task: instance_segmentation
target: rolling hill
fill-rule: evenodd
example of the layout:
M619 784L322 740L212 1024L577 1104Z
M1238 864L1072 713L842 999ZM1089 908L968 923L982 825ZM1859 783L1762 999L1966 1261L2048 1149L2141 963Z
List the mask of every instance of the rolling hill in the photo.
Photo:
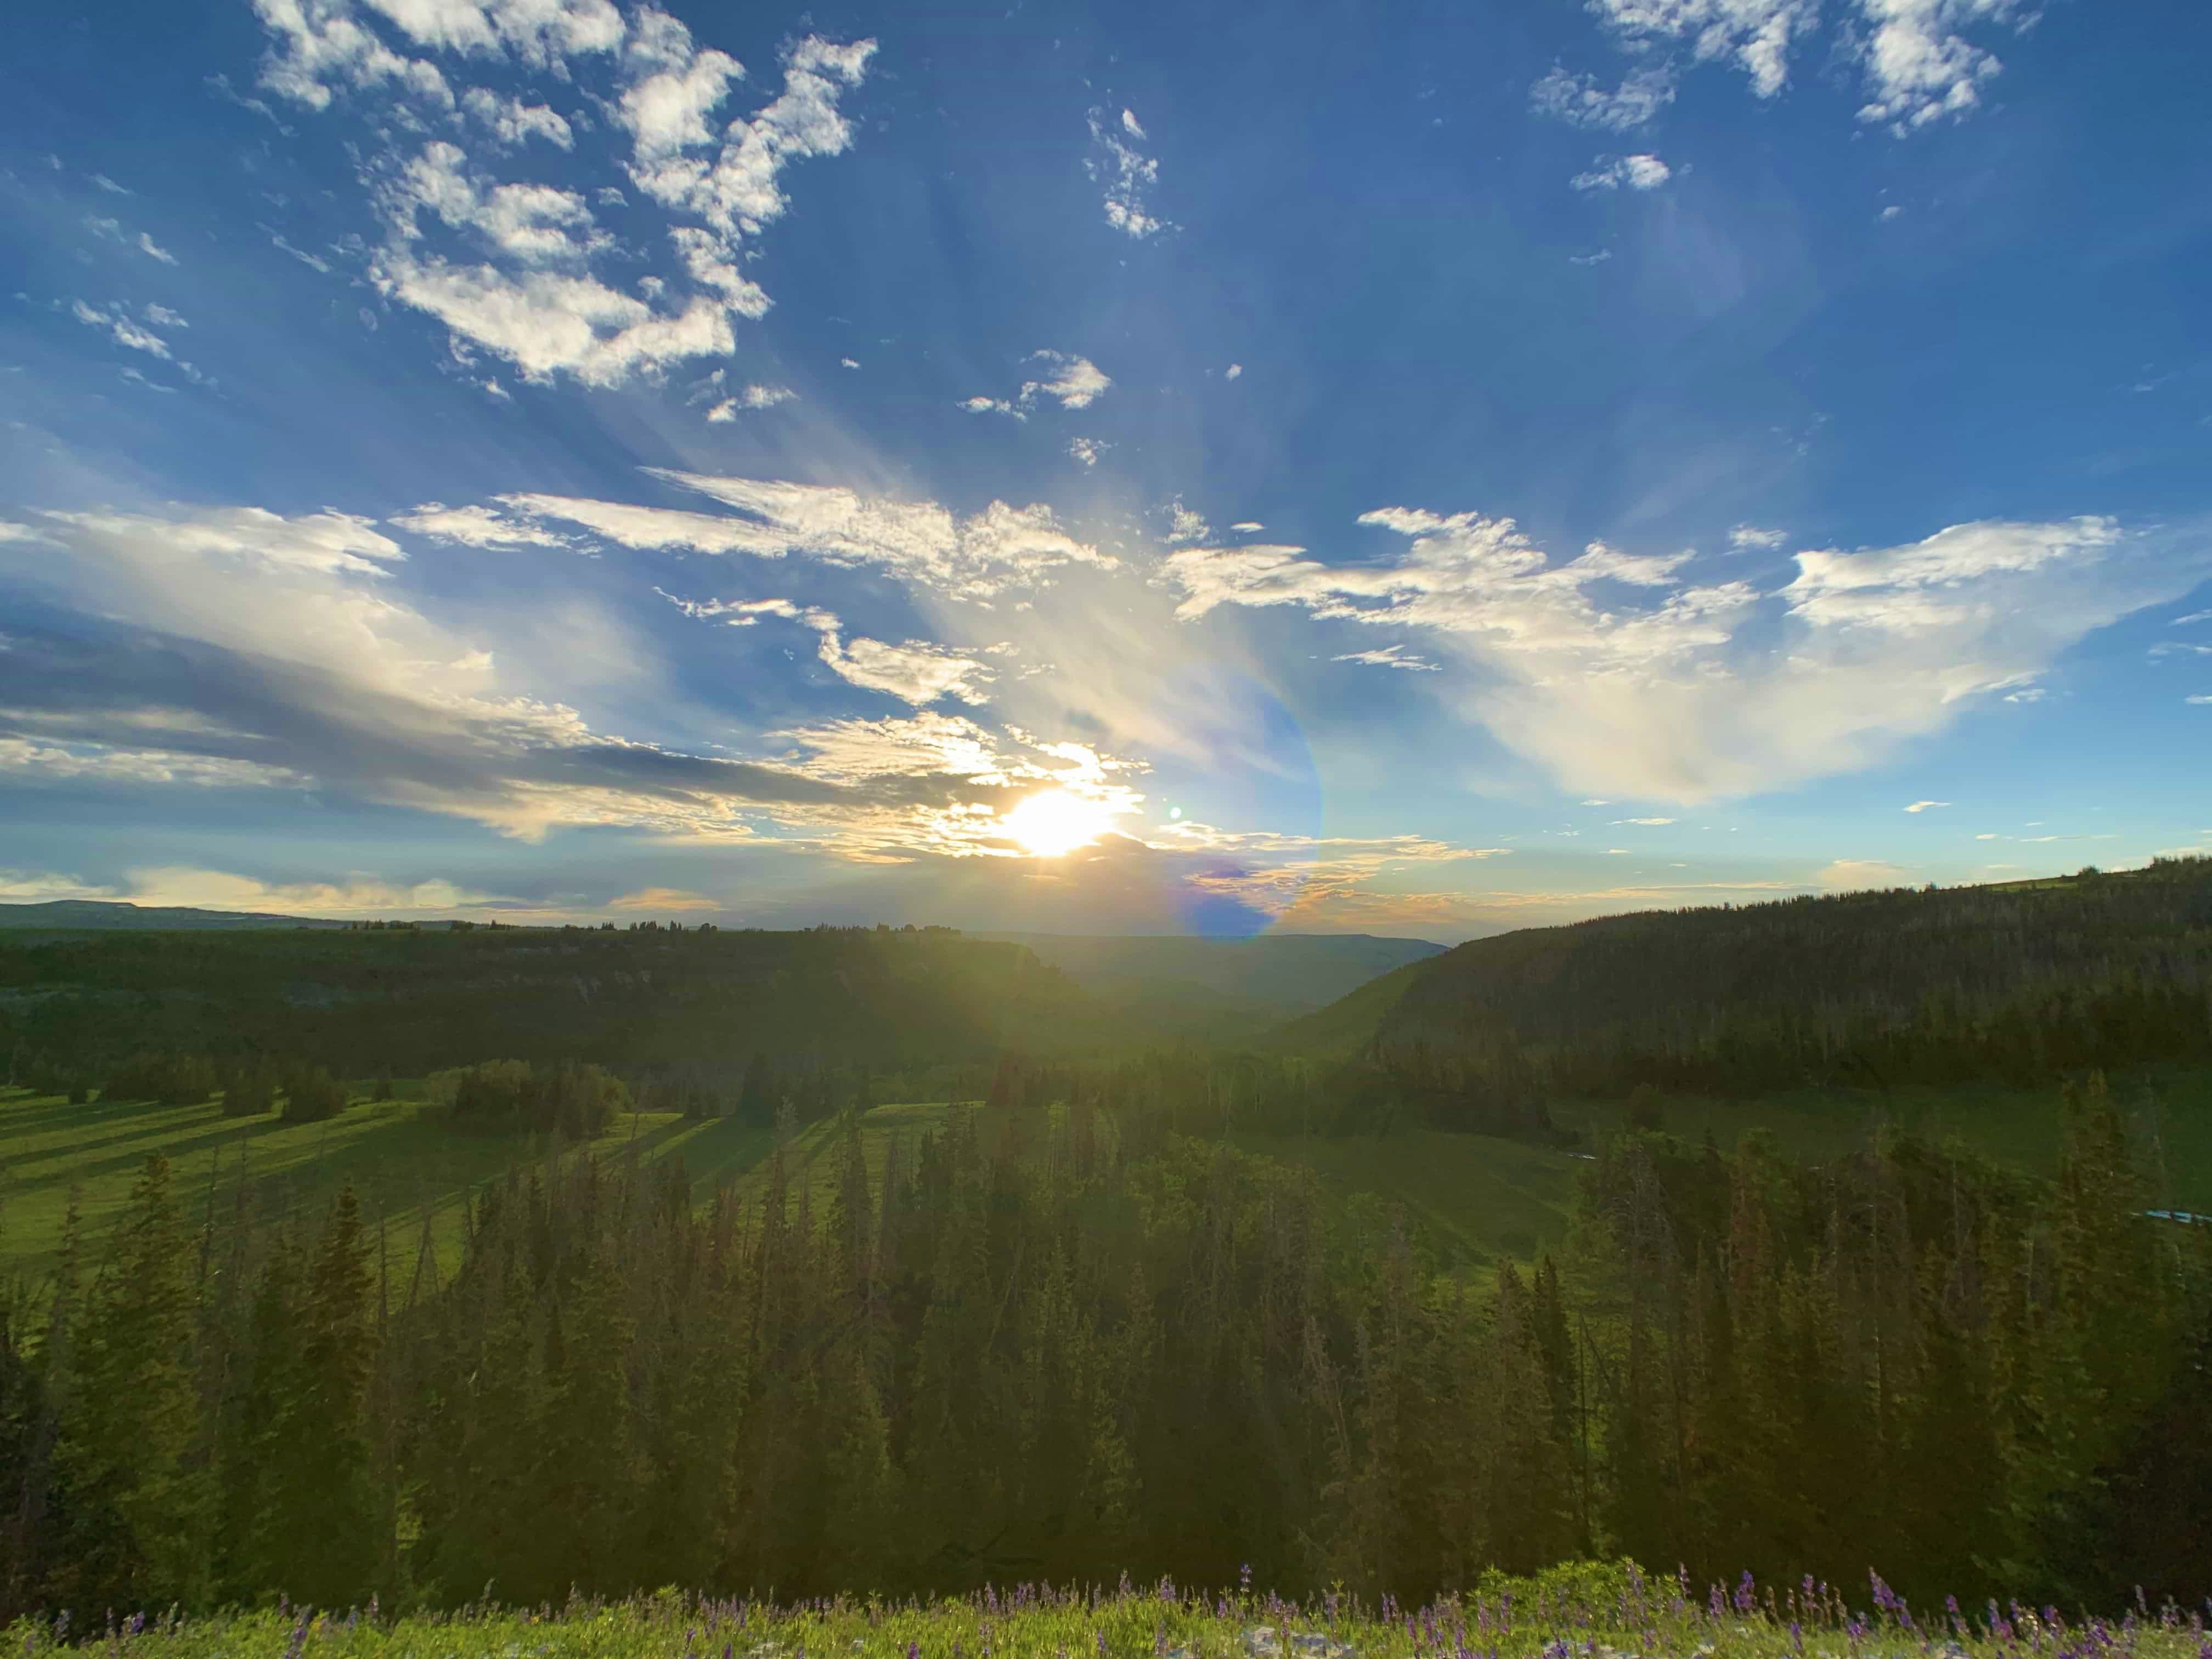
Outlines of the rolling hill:
M1401 1071L1447 1071L1512 1085L1606 1092L1637 1083L1723 1091L1826 1085L2034 1079L2069 1066L2212 1058L2212 859L2164 860L2142 871L1956 889L1871 892L1753 905L1626 915L1479 939L1376 981L1273 1035L1272 1047L1318 1054L1354 1054Z

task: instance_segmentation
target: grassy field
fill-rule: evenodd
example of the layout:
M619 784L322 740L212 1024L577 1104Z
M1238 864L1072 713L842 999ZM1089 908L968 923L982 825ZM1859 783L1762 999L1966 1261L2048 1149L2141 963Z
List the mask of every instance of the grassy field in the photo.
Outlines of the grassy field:
M149 1152L167 1154L192 1201L229 1203L242 1176L265 1216L317 1212L342 1186L352 1185L371 1216L386 1218L388 1249L411 1260L427 1215L446 1259L458 1248L463 1194L544 1152L525 1139L454 1133L419 1101L358 1102L329 1123L287 1126L274 1118L224 1119L216 1108L66 1103L15 1091L0 1094L0 1272L36 1268L52 1258L73 1189L93 1237L100 1237ZM1231 1132L1239 1148L1314 1167L1333 1198L1373 1192L1401 1205L1443 1267L1482 1267L1507 1258L1526 1261L1564 1241L1582 1157L1621 1121L1621 1107L1577 1102L1555 1105L1555 1120L1583 1135L1571 1150L1408 1128L1380 1138L1303 1139ZM1978 1152L2039 1175L2054 1172L2058 1139L2058 1090L1965 1089L1805 1092L1739 1102L1671 1097L1662 1103L1666 1127L1692 1142L1710 1132L1726 1147L1754 1127L1771 1130L1785 1152L1818 1160L1864 1146L1884 1121L1938 1143L1953 1133ZM2150 1170L2153 1199L2165 1206L2212 1211L2212 1071L2177 1069L2131 1076L2116 1085ZM629 1116L598 1146L601 1156L681 1157L698 1198L733 1180L757 1192L773 1133L724 1119L700 1122L657 1112ZM915 1138L943 1120L943 1103L879 1106L863 1120L871 1178L878 1179L893 1136ZM825 1121L801 1131L787 1151L793 1184L811 1186L818 1215L834 1182L836 1124Z
M1991 1086L1801 1091L1737 1101L1674 1097L1662 1103L1664 1125L1673 1134L1694 1142L1710 1131L1723 1147L1732 1147L1747 1129L1768 1127L1786 1152L1817 1161L1866 1146L1884 1122L1938 1145L1952 1135L1987 1157L2039 1176L2055 1176L2059 1146L2061 1090L2055 1085L2029 1091ZM2129 1119L2131 1138L2144 1159L2151 1197L2166 1207L2212 1210L2212 1069L2161 1066L2114 1077L2111 1084ZM1625 1109L1619 1105L1571 1102L1554 1108L1555 1120L1592 1142L1620 1126Z
M1674 1577L1648 1578L1629 1565L1577 1564L1522 1580L1489 1575L1474 1589L1417 1608L1377 1608L1337 1592L1300 1603L1242 1589L1210 1593L1173 1586L1014 1588L925 1603L847 1598L791 1606L664 1592L612 1604L574 1599L561 1612L481 1608L393 1618L282 1608L195 1619L129 1619L102 1629L21 1620L3 1638L25 1659L63 1652L189 1659L1458 1659L1637 1655L1643 1659L1888 1659L1939 1651L1949 1659L2020 1659L2023 1654L2096 1655L2100 1659L2197 1659L2204 1643L2202 1611L2101 1609L2107 1617L1989 1607L1967 1614L1907 1607L1875 1580L1836 1591L1826 1586L1693 1585Z
M320 1123L286 1124L273 1116L227 1119L215 1104L169 1108L143 1103L69 1104L61 1098L0 1091L0 1272L37 1267L52 1258L74 1192L90 1238L101 1237L149 1155L159 1152L172 1159L178 1188L197 1203L232 1204L242 1180L258 1212L269 1218L319 1212L337 1192L350 1184L370 1218L386 1219L391 1250L411 1260L426 1217L447 1261L458 1248L464 1194L544 1154L543 1145L516 1137L456 1133L434 1108L418 1101L356 1102L338 1118ZM695 1122L672 1114L647 1112L621 1119L616 1133L598 1144L603 1156L681 1157L701 1195L766 1155L773 1134L725 1119Z

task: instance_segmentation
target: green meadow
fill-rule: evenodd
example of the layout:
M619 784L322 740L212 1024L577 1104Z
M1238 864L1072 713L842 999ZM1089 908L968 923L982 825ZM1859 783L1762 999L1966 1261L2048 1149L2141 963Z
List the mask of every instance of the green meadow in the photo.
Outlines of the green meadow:
M82 1106L19 1091L0 1092L0 1269L34 1269L53 1257L73 1194L89 1238L100 1238L149 1154L167 1155L197 1206L250 1204L263 1220L320 1212L337 1190L350 1186L380 1226L394 1263L416 1256L426 1222L442 1261L458 1254L466 1193L538 1161L550 1148L527 1138L455 1133L435 1105L419 1098L354 1102L339 1118L317 1124L224 1117L215 1103L185 1107L95 1101ZM1626 1116L1618 1103L1558 1102L1553 1120L1581 1138L1568 1149L1405 1127L1382 1136L1282 1137L1231 1127L1227 1138L1241 1150L1312 1168L1334 1200L1375 1194L1400 1206L1440 1266L1454 1269L1532 1259L1564 1241L1582 1161ZM2038 1176L2054 1172L2058 1139L2058 1089L1965 1088L1805 1091L1742 1099L1664 1098L1659 1105L1667 1130L1692 1143L1709 1134L1724 1149L1763 1129L1790 1155L1820 1160L1866 1147L1886 1127L1940 1145L1954 1137L1973 1151ZM2116 1083L2154 1199L2166 1207L2212 1211L2212 1069L2166 1067L2129 1075ZM726 1118L693 1121L666 1112L635 1112L594 1146L598 1156L681 1160L698 1200L729 1182L757 1192L775 1133ZM947 1105L928 1103L878 1106L861 1121L871 1177L878 1181L893 1138L915 1139L942 1122ZM836 1121L824 1119L801 1129L786 1150L789 1180L826 1201L834 1177Z

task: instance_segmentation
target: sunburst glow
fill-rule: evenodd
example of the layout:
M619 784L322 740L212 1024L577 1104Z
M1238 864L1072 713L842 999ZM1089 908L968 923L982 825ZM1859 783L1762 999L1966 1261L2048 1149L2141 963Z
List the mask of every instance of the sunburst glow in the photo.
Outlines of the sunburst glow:
M1112 813L1108 805L1060 789L1050 789L1029 796L1001 816L1000 824L1005 833L1034 857L1055 858L1094 842L1110 827Z

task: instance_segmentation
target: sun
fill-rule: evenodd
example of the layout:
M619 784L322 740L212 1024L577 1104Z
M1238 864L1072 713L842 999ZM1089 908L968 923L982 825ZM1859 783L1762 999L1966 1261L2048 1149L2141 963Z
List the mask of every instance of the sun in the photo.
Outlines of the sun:
M1000 817L1002 830L1032 855L1042 858L1057 857L1094 842L1110 827L1112 813L1104 804L1060 789L1049 789L1027 797Z

